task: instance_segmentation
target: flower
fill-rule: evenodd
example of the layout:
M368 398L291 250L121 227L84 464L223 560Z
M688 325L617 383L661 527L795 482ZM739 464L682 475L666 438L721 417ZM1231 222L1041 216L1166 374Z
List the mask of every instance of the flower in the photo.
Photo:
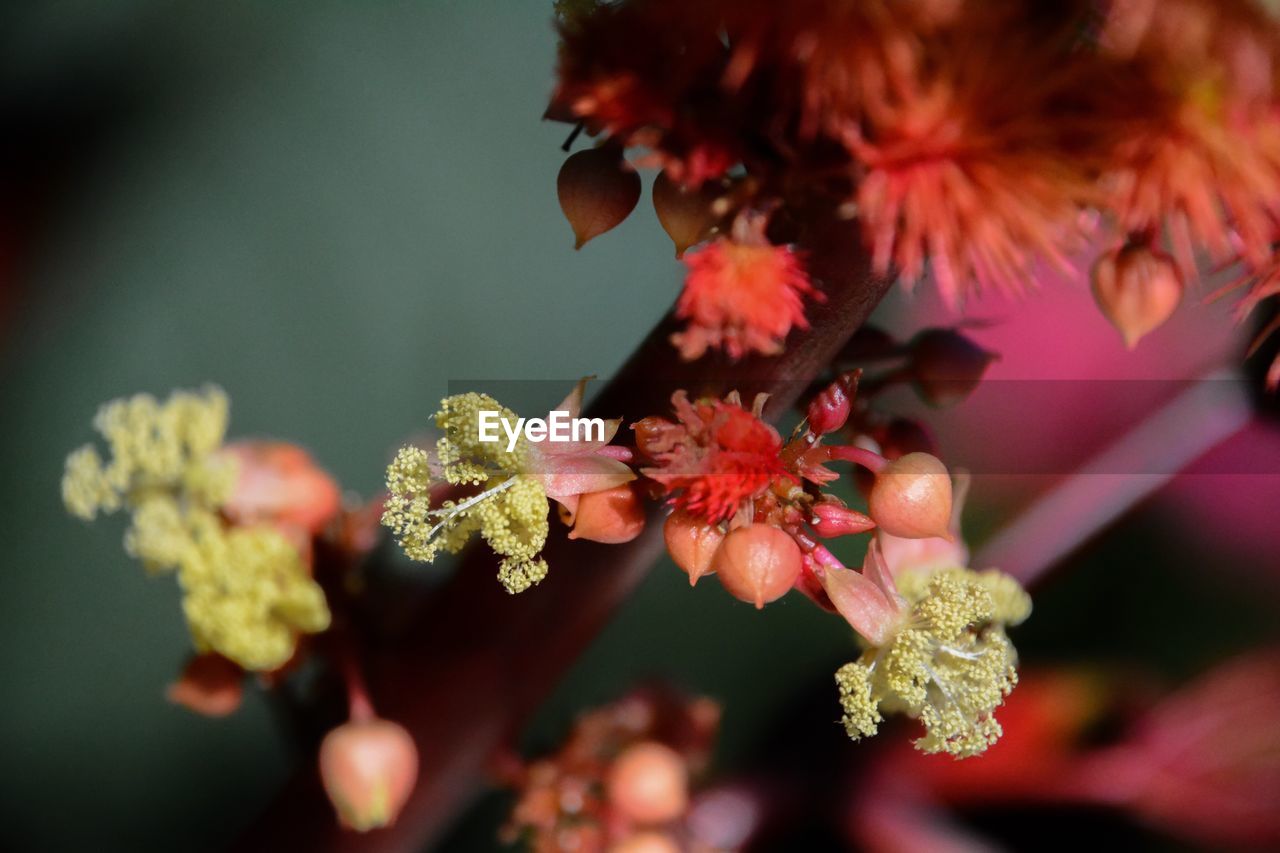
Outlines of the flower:
M111 451L106 463L91 444L69 455L62 485L64 502L71 513L90 521L99 512L129 511L133 520L124 537L125 550L152 573L175 572L183 592L182 608L197 651L214 652L248 670L269 671L282 666L294 653L299 635L324 631L331 620L324 593L312 578L308 561L296 542L271 523L229 521L223 511L236 492L239 468L235 456L221 449L229 408L225 393L214 387L199 393L175 392L164 404L146 394L105 404L94 421Z
M745 502L762 495L776 478L788 476L781 460L782 438L755 413L742 408L734 394L724 400L709 399L691 403L684 390L673 393L672 402L677 422L654 417L644 419L633 426L640 450L655 461L655 465L641 469L644 474L664 487L673 506L713 524L732 517Z
M374 717L370 719L354 719L330 731L320 745L319 764L323 786L343 825L360 832L392 825L412 791L417 779L418 755L413 739L403 727L391 721Z
M820 299L795 252L788 247L770 245L762 239L758 242L741 242L728 238L718 238L683 258L688 270L683 291L676 305L676 317L689 322L686 329L673 335L672 340L685 360L699 359L709 348L723 349L731 359L739 359L751 351L771 356L781 351L784 339L793 327L808 329L803 302L805 295Z
M539 556L548 535L548 499L554 498L566 508L571 522L581 494L607 490L635 479L629 467L620 459L630 456L624 449L606 447L620 425L618 421L608 422L603 438L533 444L521 433L509 450L507 442L481 440L480 412L496 412L500 420L515 424L519 418L487 394L469 393L444 398L434 420L445 434L437 443L435 455L413 446L402 448L387 470L388 496L381 522L394 532L406 554L412 559L430 563L441 550L456 554L476 532L501 558L498 578L511 594L524 591L545 579L548 566ZM433 503L432 484L476 489L470 496ZM581 381L561 405L573 418L579 414L585 380Z
M902 712L921 721L926 731L914 744L926 753L945 752L960 758L979 754L1000 737L1002 730L993 713L1017 683L1016 653L1004 630L1019 623L1030 614L1030 599L1013 578L993 570L978 572L959 567L890 576L874 543L862 573L829 567L822 581L833 603L860 633L866 649L858 659L841 667L836 673L845 730L853 740L876 734L883 710Z

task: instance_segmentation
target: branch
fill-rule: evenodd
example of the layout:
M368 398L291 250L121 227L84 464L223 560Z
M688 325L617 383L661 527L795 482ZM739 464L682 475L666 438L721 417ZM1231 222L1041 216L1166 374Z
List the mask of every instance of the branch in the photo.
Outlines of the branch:
M1235 375L1219 373L1205 377L1084 464L1081 468L1041 497L983 547L973 562L977 566L996 566L1018 578L1026 586L1034 583L1060 560L1176 476L1183 469L1244 427L1253 415L1246 385Z
M516 734L644 576L662 550L661 510L654 506L645 533L630 544L608 546L552 535L544 552L552 573L539 587L517 596L507 596L495 579L496 565L485 548L470 548L455 579L418 609L408 633L384 648L368 649L368 689L381 714L404 725L414 736L422 758L418 784L395 827L361 836L340 829L322 792L315 767L309 760L256 824L240 839L240 850L395 851L422 849L459 813L482 783L487 762L504 740ZM823 370L886 293L890 282L873 276L853 225L835 222L801 242L808 252L810 271L826 295L826 304L812 310L812 328L791 335L784 354L774 358L749 358L735 364L708 358L692 364L681 363L668 338L679 326L668 314L589 407L589 416L624 417L626 423L666 411L675 389L718 395L737 388L747 400L758 391L772 394L765 415L776 419Z

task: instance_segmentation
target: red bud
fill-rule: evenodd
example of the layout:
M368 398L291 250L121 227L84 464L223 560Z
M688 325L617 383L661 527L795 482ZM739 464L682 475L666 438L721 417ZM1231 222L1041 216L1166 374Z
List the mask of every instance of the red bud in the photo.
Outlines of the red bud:
M876 526L875 521L865 514L848 508L835 501L824 501L815 504L812 509L813 517L809 523L812 528L820 537L829 538L867 532Z
M641 824L664 823L680 816L688 806L688 769L681 755L669 747L654 741L642 741L627 748L615 760L607 777L607 790L610 803L626 819Z
M946 406L962 401L970 395L980 382L987 368L997 356L981 348L955 329L937 328L922 331L910 343L910 369L918 392L925 401L936 406Z
M640 176L625 162L617 148L606 146L579 151L567 158L558 175L557 188L560 205L576 236L575 248L580 248L591 239L612 229L625 220L637 204L641 190Z
M810 430L817 435L824 435L840 429L845 425L852 411L852 404L861 371L844 373L812 399L806 411Z
M731 531L716 552L712 565L726 589L739 600L754 603L758 609L786 594L794 585L801 572L802 560L800 549L791 536L781 529L768 524L757 523Z
M1160 326L1172 315L1184 295L1182 278L1173 259L1145 242L1131 242L1122 247L1103 254L1094 265L1092 272L1092 287L1094 295L1104 315L1121 333L1128 348L1133 349L1140 339Z
M725 538L724 532L717 525L710 525L691 514L681 510L671 513L664 525L664 538L667 549L676 565L689 576L691 585L695 584L700 577L712 571L713 557Z
M890 535L912 539L936 536L949 539L952 504L952 485L948 471L938 459L930 454L916 452L907 454L886 464L877 474L868 498L870 515L881 529Z
M681 258L687 249L710 236L719 218L713 210L716 194L710 191L711 185L705 184L699 189L688 188L671 180L664 171L658 175L653 184L652 199L659 222L675 245L676 258Z
M361 832L392 825L410 794L417 779L418 755L412 738L402 726L387 720L375 718L361 721L351 721L330 731L321 744L319 759L320 771L325 791L344 826Z
M570 539L583 539L608 544L618 544L630 541L641 533L645 525L645 515L639 498L631 484L627 483L608 489L582 494L578 502L573 528L568 535Z

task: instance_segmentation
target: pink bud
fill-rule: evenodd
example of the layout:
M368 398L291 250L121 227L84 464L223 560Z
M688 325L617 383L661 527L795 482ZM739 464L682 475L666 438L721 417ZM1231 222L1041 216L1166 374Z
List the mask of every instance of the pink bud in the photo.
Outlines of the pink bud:
M575 248L580 248L591 239L612 229L625 220L638 202L641 191L640 177L625 161L616 147L604 146L577 152L565 160L557 179L557 188L560 205L576 236Z
M376 718L349 722L330 731L321 744L319 759L320 772L326 793L337 812L342 825L360 832L392 825L409 796L417 779L418 755L412 738L402 726L387 720Z
M817 435L824 435L838 430L844 426L852 412L852 404L860 374L860 370L843 374L810 401L807 411L807 416L810 430Z
M829 538L865 532L875 527L875 521L863 513L847 508L836 500L817 502L812 509L813 517L810 521L810 526L820 537Z
M714 555L725 538L724 532L717 525L710 525L684 510L677 510L668 517L664 525L664 538L667 549L676 565L689 576L691 587L702 576L713 571L712 564Z
M688 802L688 770L684 759L674 749L654 741L642 741L629 747L618 756L610 769L606 784L610 803L625 818L636 823L650 824L667 822L680 816L686 809Z
M610 853L679 853L683 849L670 834L663 832L654 832L650 831L632 835L609 848Z
M950 405L966 399L978 385L995 355L981 348L955 329L937 328L922 331L910 343L910 368L917 391L926 402L936 406Z
M630 541L641 533L645 525L645 515L639 498L631 484L627 483L608 489L582 494L579 499L572 529L568 535L570 539L583 539L608 544L618 544Z
M927 453L913 452L889 462L878 472L868 498L870 515L881 529L890 535L913 539L931 537L951 538L950 525L952 505L952 485L948 471L937 458Z
M284 442L244 441L227 445L222 452L235 460L238 467L235 490L222 509L234 521L241 523L268 522L301 529L312 535L320 532L339 513L341 502L340 490L333 478L317 466L311 456L302 448Z
M726 589L738 599L755 604L758 609L786 594L794 585L802 570L802 556L798 546L788 533L769 524L757 523L731 531L717 551L712 565Z
M1183 281L1175 262L1169 255L1156 249L1148 243L1138 241L1105 253L1096 262L1092 271L1092 287L1094 295L1104 315L1121 333L1128 348L1133 349L1140 339L1160 326L1173 314L1183 296Z

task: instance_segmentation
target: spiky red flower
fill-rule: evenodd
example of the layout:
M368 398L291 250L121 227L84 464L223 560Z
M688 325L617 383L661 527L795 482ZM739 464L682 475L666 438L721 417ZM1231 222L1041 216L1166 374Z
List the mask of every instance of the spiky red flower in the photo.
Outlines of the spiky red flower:
M645 475L663 486L674 506L710 523L717 523L733 516L745 502L763 495L776 478L788 476L780 455L783 443L778 433L755 414L742 408L732 394L727 400L702 400L691 403L683 390L671 396L677 422L655 417L647 418L634 425L639 449L658 464L641 470Z
M710 348L722 349L735 360L753 351L769 355L780 352L785 338L793 327L809 328L804 311L804 296L821 297L814 289L796 253L788 247L718 238L703 248L688 254L684 260L688 268L684 289L676 307L676 316L689 322L685 330L671 337L686 361L699 358Z

